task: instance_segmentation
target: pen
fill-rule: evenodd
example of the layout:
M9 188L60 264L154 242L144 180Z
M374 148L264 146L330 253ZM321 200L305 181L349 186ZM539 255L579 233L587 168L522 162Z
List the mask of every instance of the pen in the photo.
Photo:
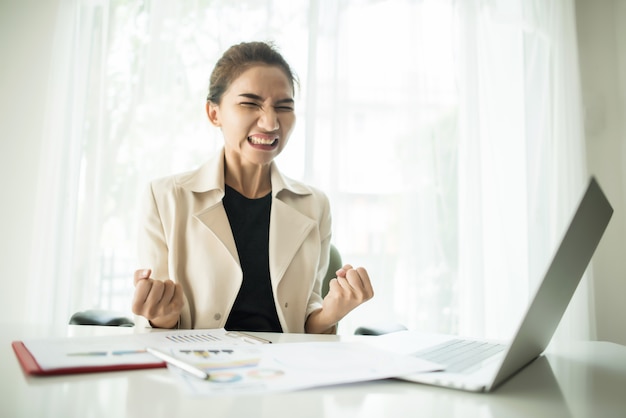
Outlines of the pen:
M206 380L210 377L208 373L188 363L163 352L159 350L152 348L146 348L146 351L172 365L177 367L186 372L196 377L201 379Z

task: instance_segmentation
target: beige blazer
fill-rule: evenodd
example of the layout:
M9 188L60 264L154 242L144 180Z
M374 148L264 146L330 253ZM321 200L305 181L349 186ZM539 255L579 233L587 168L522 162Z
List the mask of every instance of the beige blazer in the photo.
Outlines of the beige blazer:
M152 268L152 278L160 280L168 279L181 283L184 293L184 306L179 324L180 328L222 328L225 324L241 285L243 276L234 240L222 201L224 194L224 149L195 171L153 181L147 191L140 214L141 228L138 237L141 268ZM331 235L331 219L329 202L324 192L283 176L273 162L271 167L272 199L269 238L269 266L277 314L284 332L303 333L306 319L311 312L321 307L321 284L327 268ZM149 326L145 318L138 318L138 326Z

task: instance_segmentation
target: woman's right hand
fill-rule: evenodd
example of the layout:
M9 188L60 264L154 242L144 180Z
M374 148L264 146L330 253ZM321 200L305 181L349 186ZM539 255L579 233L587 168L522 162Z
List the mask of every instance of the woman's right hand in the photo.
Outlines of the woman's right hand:
M164 328L174 328L179 320L184 303L182 287L181 285L170 280L161 281L150 278L151 270L149 269L135 270L134 277L135 290L132 305L132 310L134 314L143 316L148 320L153 327Z

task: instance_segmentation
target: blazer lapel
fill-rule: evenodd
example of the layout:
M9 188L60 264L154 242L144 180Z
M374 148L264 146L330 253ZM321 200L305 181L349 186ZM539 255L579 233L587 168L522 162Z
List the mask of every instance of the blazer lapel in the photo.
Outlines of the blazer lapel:
M274 286L277 286L301 245L316 225L314 221L286 203L279 196L282 192L301 196L310 194L310 190L282 176L273 162L271 170L272 188L272 207L270 217L269 253L270 271ZM195 217L206 226L225 247L236 262L240 264L236 246L222 200L224 193L224 149L220 154L207 162L203 167L182 181L183 186L194 193L196 201L195 205L198 209L195 213Z
M188 177L181 180L181 185L188 190L192 192L195 200L194 207L198 208L194 214L197 219L206 226L225 247L229 252L234 260L239 264L239 259L236 247L228 219L222 201L224 194L224 149L222 148L221 152L206 162L201 168L196 171L191 173Z
M274 286L277 286L295 255L302 244L316 224L313 220L307 217L278 199L274 199L272 203L272 209L270 219L269 252L270 272Z
M310 194L309 190L283 176L273 161L271 169L272 189L273 198L270 219L269 244L269 264L272 281L275 290L299 249L307 237L316 226L316 222L299 211L281 199L281 195L285 194L285 196L294 195L304 196Z
M213 206L195 214L196 218L205 225L226 248L229 252L234 260L239 264L239 259L237 250L233 235L231 230L229 221L222 203L220 201Z

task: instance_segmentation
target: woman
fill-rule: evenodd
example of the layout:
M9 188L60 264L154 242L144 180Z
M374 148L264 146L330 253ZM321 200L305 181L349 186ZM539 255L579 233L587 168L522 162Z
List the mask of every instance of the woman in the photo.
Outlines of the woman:
M224 141L223 150L195 171L158 180L151 183L142 214L143 227L140 234L140 261L149 268L136 271L133 312L147 320L151 326L165 328L224 328L232 330L321 333L335 333L338 321L354 308L374 296L367 270L345 265L331 282L328 294L323 300L320 295L322 280L327 270L331 233L329 200L321 191L283 176L273 161L285 147L295 124L294 100L295 78L288 64L272 46L259 41L234 45L224 53L212 72L206 110L210 122L222 130Z

